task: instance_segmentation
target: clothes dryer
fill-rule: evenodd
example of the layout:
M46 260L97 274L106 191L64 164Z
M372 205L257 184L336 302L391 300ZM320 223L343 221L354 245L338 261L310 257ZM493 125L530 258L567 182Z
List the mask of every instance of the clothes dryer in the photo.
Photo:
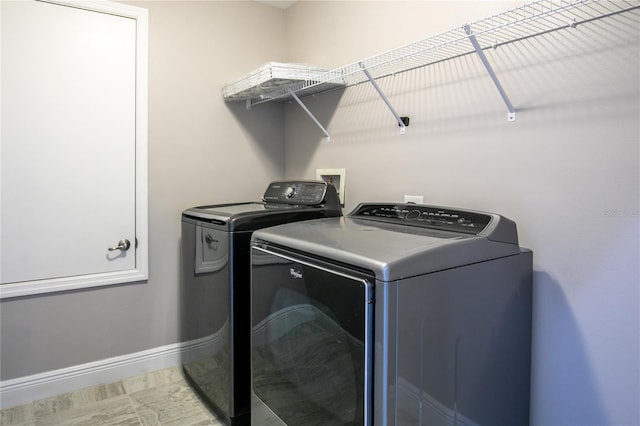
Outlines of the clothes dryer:
M469 210L410 204L364 203L344 218L321 219L266 228L253 234L252 253L252 423L258 425L431 425L448 424L471 425L525 425L529 418L532 287L532 252L519 246L515 222L500 215Z
M283 181L270 183L264 194L263 201L200 206L185 210L182 215L181 308L181 339L183 343L183 370L188 380L215 412L230 425L249 424L250 398L250 241L252 231L272 225L341 215L339 199L334 187L320 181Z

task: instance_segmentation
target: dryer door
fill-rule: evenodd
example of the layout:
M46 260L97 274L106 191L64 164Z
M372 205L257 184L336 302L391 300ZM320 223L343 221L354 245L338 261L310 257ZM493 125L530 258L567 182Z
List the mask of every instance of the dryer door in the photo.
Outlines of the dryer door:
M253 391L252 424L281 424L370 425L371 406L371 375L373 279L366 274L341 270L320 262L261 247L253 246L252 251L252 383Z

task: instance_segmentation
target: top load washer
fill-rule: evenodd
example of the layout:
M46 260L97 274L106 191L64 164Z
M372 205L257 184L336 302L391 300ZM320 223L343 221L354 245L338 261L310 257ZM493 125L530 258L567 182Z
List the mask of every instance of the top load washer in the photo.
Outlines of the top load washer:
M215 412L228 423L233 425L248 424L250 407L250 303L249 288L250 266L250 239L253 231L264 227L291 222L342 215L336 188L321 181L282 181L269 184L261 201L200 206L185 210L182 215L181 310L181 339L184 345L182 364L186 377Z
M364 203L344 218L322 219L270 227L254 233L252 245L252 423L263 425L428 425L441 424L486 425L521 425L529 423L529 402L531 333L532 251L519 247L515 222L500 215L469 210L410 204Z

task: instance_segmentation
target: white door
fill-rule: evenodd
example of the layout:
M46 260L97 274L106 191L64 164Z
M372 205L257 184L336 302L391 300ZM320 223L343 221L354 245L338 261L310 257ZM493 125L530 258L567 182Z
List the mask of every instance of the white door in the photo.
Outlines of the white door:
M139 19L112 12L85 9L82 2L59 4L36 1L1 1L2 65L1 213L0 286L3 297L146 279L146 219L139 213L147 208L137 203L137 196L146 199L143 186L147 179L140 172L146 169L139 154L146 156L146 131L139 130L146 119L140 116L140 81Z

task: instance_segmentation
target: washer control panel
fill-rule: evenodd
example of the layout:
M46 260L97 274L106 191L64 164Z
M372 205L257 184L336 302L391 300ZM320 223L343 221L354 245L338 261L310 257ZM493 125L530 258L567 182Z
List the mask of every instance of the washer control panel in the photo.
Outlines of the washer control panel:
M365 218L400 224L445 230L469 234L478 234L491 222L492 216L485 213L462 210L457 210L439 207L413 204L384 204L362 203L348 216L358 218Z
M325 202L325 195L327 191L327 183L319 181L281 181L279 182L272 182L264 193L263 200L268 203L290 204L299 205L317 205Z

